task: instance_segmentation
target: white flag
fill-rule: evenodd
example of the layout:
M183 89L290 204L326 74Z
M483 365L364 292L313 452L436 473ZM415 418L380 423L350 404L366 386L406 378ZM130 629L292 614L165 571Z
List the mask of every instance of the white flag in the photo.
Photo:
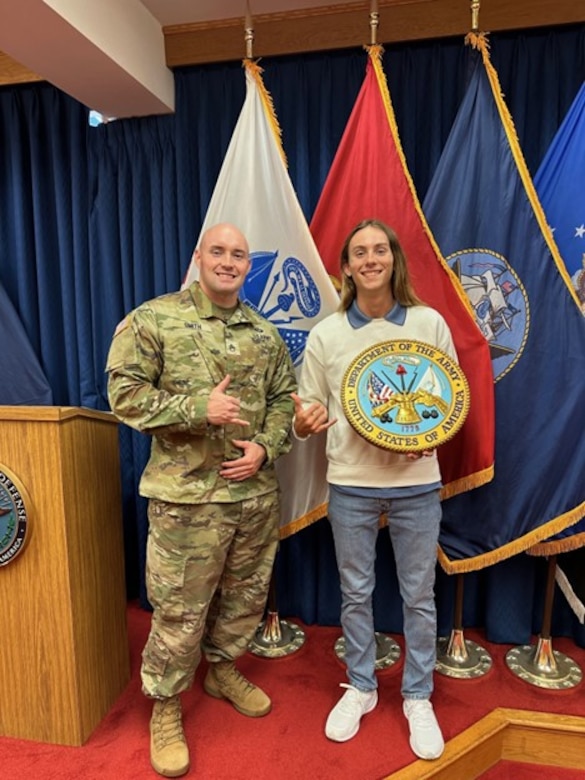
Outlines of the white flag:
M301 365L308 333L314 324L337 309L339 302L338 294L322 263L288 174L280 139L280 132L270 97L263 84L261 70L256 63L246 59L246 98L227 151L200 233L220 222L231 222L242 231L249 242L252 266L240 295L241 299L276 326L288 347L298 373ZM283 539L325 515L327 499L325 433L303 442L293 441L292 451L276 462L282 493L280 534ZM198 275L193 261L188 270L183 287L190 284Z

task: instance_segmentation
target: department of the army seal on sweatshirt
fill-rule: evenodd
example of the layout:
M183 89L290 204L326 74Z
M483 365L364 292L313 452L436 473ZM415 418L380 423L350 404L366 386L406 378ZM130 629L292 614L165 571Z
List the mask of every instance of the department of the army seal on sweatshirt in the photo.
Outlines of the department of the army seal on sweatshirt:
M404 453L436 448L456 434L464 423L469 409L469 389L466 377L457 363L443 351L429 344L415 340L402 341L394 340L376 344L361 352L351 363L345 373L342 384L341 401L347 419L357 432L371 443L382 448Z

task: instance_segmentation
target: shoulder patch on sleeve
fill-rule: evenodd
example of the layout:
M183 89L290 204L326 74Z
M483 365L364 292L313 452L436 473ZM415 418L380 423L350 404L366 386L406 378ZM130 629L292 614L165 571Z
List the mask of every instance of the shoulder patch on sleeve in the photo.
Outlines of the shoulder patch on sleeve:
M129 327L131 320L130 315L126 315L123 320L118 323L115 329L114 336L116 336L128 327Z

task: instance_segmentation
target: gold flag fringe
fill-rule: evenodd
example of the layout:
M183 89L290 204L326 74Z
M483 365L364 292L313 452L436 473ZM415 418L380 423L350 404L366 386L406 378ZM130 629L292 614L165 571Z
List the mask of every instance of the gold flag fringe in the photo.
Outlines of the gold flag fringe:
M486 484L493 480L494 476L494 464L476 473L466 476L448 483L441 488L440 495L442 500L450 498L459 494L481 486Z
M554 555L578 549L585 546L585 531L562 539L542 542L535 546L527 550L528 554L534 556L547 556Z
M250 59L243 59L243 65L246 70L253 78L258 88L262 103L269 121L270 126L273 132L280 154L286 168L287 166L287 160L282 143L282 131L277 118L274 107L272 98L265 86L262 77L263 70L258 64L258 62Z
M529 548L534 548L537 544L575 524L585 516L585 501L578 506L520 537L490 552L462 560L451 560L439 547L438 560L446 574L465 573L485 568L522 552L527 552Z
M327 515L328 503L323 503L312 510L305 515L290 522L279 529L279 536L280 540L285 539L306 528L315 522L323 518Z
M480 52L493 95L520 177L542 233L555 264L573 300L581 313L582 306L560 254L537 194L523 155L511 114L504 100L498 75L490 60L488 34L469 32L464 41Z

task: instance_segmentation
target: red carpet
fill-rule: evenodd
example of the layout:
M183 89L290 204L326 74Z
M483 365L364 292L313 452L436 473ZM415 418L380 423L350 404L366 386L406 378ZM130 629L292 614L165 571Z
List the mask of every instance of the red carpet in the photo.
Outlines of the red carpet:
M194 687L183 699L186 732L192 755L191 777L215 780L379 780L415 760L408 746L407 724L401 712L399 692L402 662L379 674L380 702L376 710L364 718L359 734L347 744L336 744L327 740L322 732L327 713L342 691L337 686L345 680L343 668L332 649L340 633L338 628L306 626L306 642L299 652L282 659L263 659L249 654L239 662L240 669L263 687L273 698L273 710L267 717L254 720L238 714L228 703L208 697L202 690L204 663L198 671ZM65 747L0 737L0 777L22 780L132 780L158 777L150 767L148 752L148 727L151 705L141 694L139 675L140 655L150 624L150 615L133 602L128 608L132 680L84 747ZM497 707L545 711L563 714L585 716L585 683L565 692L535 688L512 675L503 661L509 646L486 644L480 632L468 631L465 636L485 646L494 660L490 673L476 680L457 680L436 674L435 708L447 741ZM585 772L571 772L503 762L483 776L491 780L547 778L566 780L585 777ZM585 670L585 651L566 639L554 639L553 648L570 656ZM394 638L402 645L402 636Z

